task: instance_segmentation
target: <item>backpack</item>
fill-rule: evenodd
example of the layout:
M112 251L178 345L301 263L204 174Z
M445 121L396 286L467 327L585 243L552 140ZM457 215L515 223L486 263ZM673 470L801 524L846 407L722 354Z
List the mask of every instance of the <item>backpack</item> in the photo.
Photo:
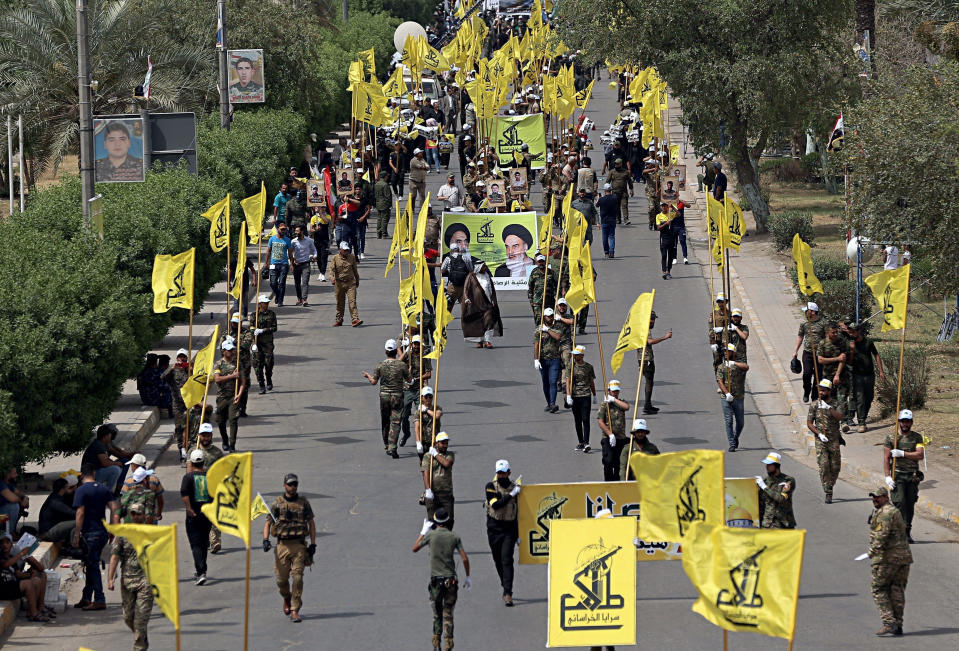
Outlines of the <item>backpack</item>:
M469 273L469 269L464 259L460 256L451 256L450 263L448 270L448 274L449 284L455 286L463 286Z

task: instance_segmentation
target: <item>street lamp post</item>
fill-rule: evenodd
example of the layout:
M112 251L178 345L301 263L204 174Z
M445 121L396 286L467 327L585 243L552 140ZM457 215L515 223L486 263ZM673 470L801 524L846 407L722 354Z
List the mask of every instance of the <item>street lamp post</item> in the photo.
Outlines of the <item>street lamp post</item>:
M229 83L228 66L228 54L226 42L226 15L225 0L217 0L217 41L219 72L219 92L220 106L221 128L229 130L230 122Z
M82 186L82 203L84 226L90 226L90 200L94 195L94 149L93 126L89 63L87 4L86 0L77 0L76 6L77 20L78 83L79 97L79 125L80 171Z

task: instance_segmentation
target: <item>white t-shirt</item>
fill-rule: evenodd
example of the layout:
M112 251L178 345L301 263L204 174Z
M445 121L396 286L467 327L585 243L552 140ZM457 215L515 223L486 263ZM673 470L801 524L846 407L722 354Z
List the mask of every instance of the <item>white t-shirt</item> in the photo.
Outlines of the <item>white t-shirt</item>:
M886 247L885 248L886 260L884 266L884 270L896 270L899 266L899 253L897 247L891 245Z

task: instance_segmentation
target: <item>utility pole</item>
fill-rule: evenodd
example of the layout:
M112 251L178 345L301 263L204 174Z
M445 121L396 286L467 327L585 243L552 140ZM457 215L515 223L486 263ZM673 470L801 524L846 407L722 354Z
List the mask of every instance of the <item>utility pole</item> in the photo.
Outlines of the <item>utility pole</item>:
M9 186L9 207L8 216L12 218L14 207L14 187L13 164L13 145L12 122L11 117L8 113L6 121L8 152L8 164Z
M23 125L22 114L18 116L18 132L19 154L19 176L20 184L19 188L20 208L20 212L23 213L25 208L25 191L24 187L25 181L25 161L24 148Z
M226 15L225 0L217 0L217 42L219 69L219 88L221 128L228 130L230 121L228 58L228 53L226 43Z
M92 109L89 67L88 25L86 0L77 0L76 6L77 20L78 81L79 97L79 130L80 170L82 185L82 204L84 225L89 227L90 215L89 201L94 195L94 163L93 159L94 147Z
M345 25L348 21L349 16L348 7L348 0L342 0L342 19Z

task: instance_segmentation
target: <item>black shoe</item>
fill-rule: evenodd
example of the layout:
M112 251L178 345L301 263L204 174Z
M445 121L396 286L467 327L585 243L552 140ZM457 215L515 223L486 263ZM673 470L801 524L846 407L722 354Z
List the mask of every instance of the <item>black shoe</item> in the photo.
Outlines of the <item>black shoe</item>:
M809 395L808 393L804 393L802 400L803 403L808 403L809 401Z
M575 449L578 451L582 451L584 447L585 446L581 443L578 443Z
M911 534L907 534L907 539L910 545L911 544L915 544L915 540L912 538Z
M662 277L665 281L668 277L668 274L664 273L663 272Z
M389 453L392 458L394 459L398 459L399 457L398 452L395 450L394 450Z
M245 409L244 409L240 411L239 416L240 417L247 417L248 415Z
M666 279L672 279L671 273L667 272L666 277Z
M902 626L897 626L895 631L894 634L896 636L903 636L904 634Z
M267 390L264 384L259 384L259 394L266 394L267 392Z
M583 452L585 453L589 453L591 451L591 447L589 444L585 444L583 448Z
M584 326L583 328L578 329L577 334L584 335L586 334L586 330Z
M550 411L552 413L556 413L559 411L559 407L555 404L551 406Z
M544 412L550 412L552 408L552 405L548 404L544 409Z
M267 383L266 387L267 391L272 391L274 388L271 380L270 379Z
M734 452L738 449L737 448L735 445L731 445L728 447L728 451L730 452Z
M608 257L611 259L615 259L615 253L612 251L611 250Z
M644 406L643 411L644 414L655 414L659 412L660 410L659 408L652 406Z
M399 445L400 447L404 447L408 441L410 437L410 434L404 434L400 441Z

